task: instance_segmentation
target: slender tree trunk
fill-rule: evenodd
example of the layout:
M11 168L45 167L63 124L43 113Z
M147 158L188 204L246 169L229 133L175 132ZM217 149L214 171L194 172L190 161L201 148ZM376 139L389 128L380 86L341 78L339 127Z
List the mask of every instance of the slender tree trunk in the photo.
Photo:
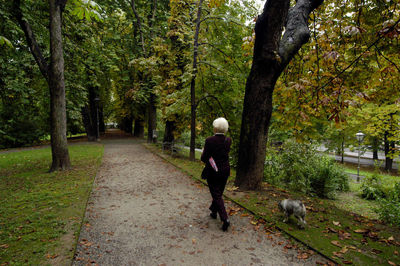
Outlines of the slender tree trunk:
M388 138L389 133L387 132L386 131L384 135L385 157L385 170L390 171L392 170L393 162L392 152L392 148L394 148L394 142L389 141Z
M152 143L156 140L153 137L153 131L156 130L156 111L157 113L155 102L155 98L156 96L152 93L151 92L150 99L148 105L148 132L147 141L148 143Z
M265 4L263 13L258 17L255 28L256 37L255 41L252 67L246 83L245 96L243 108L238 158L237 173L235 181L235 185L243 189L259 189L263 178L263 173L269 124L272 112L272 97L276 81L286 66L302 46L310 37L310 33L308 27L308 20L309 14L323 2L322 0L298 0L295 5L289 9L290 4L290 0L268 0ZM285 26L285 31L282 36L282 31Z
M87 135L88 141L95 141L96 139L96 134L94 124L94 120L93 122L91 113L92 114L90 110L90 106L88 105L84 106L81 111L82 119L85 129Z
M195 91L195 87L197 72L197 67L198 45L198 40L200 28L201 17L203 0L199 0L198 2L198 6L196 22L196 28L194 37L193 58L193 70L191 84L191 127L190 150L190 154L189 159L192 161L196 160L195 159L195 149L196 127L196 104Z
M374 137L373 140L373 160L377 160L379 159L378 157L379 143L379 139L376 137Z
M68 169L71 165L68 151L66 131L67 130L66 111L65 89L64 78L64 63L62 39L62 35L61 31L62 27L62 8L58 1L54 0L49 0L50 16L50 52L51 56L49 81L51 113L51 134L52 162L51 171Z

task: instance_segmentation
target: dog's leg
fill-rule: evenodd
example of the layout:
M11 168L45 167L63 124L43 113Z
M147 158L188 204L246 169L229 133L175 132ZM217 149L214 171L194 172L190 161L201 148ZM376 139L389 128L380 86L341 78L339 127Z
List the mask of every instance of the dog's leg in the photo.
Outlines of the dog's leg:
M287 212L286 211L284 212L285 216L283 222L285 223L289 220L289 216Z

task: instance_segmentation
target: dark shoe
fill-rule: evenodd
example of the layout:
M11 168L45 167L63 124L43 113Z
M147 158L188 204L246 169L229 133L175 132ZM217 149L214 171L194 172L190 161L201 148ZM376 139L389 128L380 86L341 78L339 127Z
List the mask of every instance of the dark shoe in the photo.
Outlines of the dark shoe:
M228 230L229 225L230 227L230 222L231 221L227 220L223 222L222 229L224 232Z
M210 217L214 219L218 218L217 217L217 213L212 212L211 214L210 212Z

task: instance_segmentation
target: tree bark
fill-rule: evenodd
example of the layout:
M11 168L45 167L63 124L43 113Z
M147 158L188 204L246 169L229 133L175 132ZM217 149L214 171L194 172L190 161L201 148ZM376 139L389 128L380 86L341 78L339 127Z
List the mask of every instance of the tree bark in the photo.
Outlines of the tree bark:
M255 28L256 38L254 48L252 67L246 83L245 95L243 109L238 158L237 173L235 181L235 185L243 189L259 189L263 178L263 173L269 124L272 112L272 99L274 87L277 80L284 69L305 42L309 41L310 33L308 27L308 20L309 14L323 2L322 0L298 0L295 5L289 9L290 5L290 0L268 0L265 4L263 13L258 17ZM282 37L282 31L285 26L285 32Z
M134 132L133 134L135 137L142 138L144 137L144 121L141 119L136 119L135 122L134 128Z
M163 139L163 143L172 143L175 139L174 132L176 128L175 122L173 121L166 121L164 135ZM169 150L173 147L163 144L164 149Z
M148 132L147 141L148 143L152 143L156 140L153 137L153 131L156 130L156 112L157 112L155 103L155 99L156 95L155 95L152 93L151 92L148 106Z
M378 137L374 137L373 140L373 160L377 160L379 159L378 156L379 145L379 141Z
M389 141L388 139L389 133L387 132L385 132L384 136L385 162L385 170L390 171L392 171L393 163L393 157L392 153L394 148L395 148L395 144L393 141Z
M68 150L66 132L67 127L66 114L65 86L64 81L64 63L62 39L62 10L63 6L59 1L53 0L49 0L50 18L50 49L51 59L49 73L49 79L51 114L51 133L52 163L50 170L51 171L68 169L71 165Z
M193 55L193 70L190 91L191 89L191 127L190 150L190 154L189 159L192 161L196 160L195 159L195 149L196 127L196 104L195 91L195 87L197 72L197 67L198 45L198 40L200 28L201 17L203 0L199 0L198 2L198 6L196 22L196 26L194 38Z

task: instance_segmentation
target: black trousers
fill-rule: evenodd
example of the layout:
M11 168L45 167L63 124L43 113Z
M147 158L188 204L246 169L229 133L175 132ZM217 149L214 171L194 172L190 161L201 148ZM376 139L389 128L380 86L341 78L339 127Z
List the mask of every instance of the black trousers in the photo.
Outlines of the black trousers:
M214 213L218 213L222 221L227 221L228 217L225 207L223 197L223 193L227 182L228 176L214 176L210 178L207 178L207 181L212 198L212 202L210 208L209 206L210 211Z

